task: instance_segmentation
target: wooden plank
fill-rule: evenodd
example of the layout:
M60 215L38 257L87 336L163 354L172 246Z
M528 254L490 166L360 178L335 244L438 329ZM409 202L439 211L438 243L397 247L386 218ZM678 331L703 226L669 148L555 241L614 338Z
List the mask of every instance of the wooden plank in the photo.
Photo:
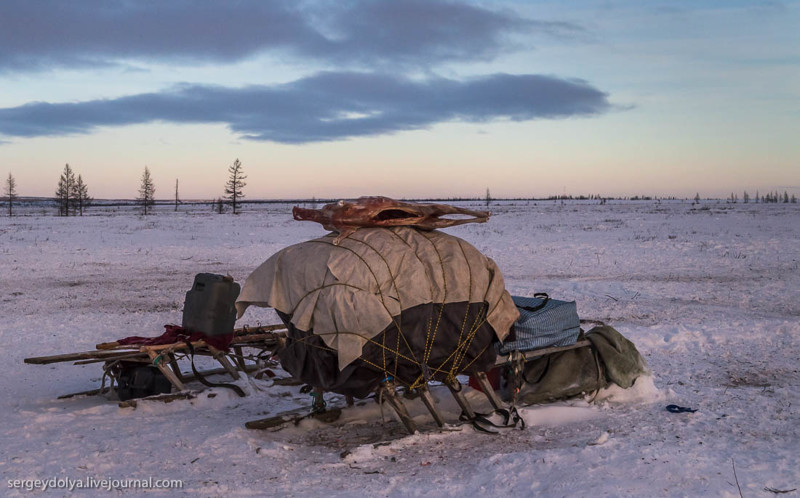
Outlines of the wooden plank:
M100 360L122 354L122 350L148 352L152 350L157 351L174 347L179 350L187 347L179 343L147 346L137 345L121 345L117 342L99 343L96 350L27 358L23 360L27 364L46 364L86 360ZM273 331L287 328L283 325L270 325L257 327L238 329L234 331L237 335L233 339L232 344L240 344L245 347L249 344L262 345L267 347L277 345L279 333ZM202 341L193 342L194 347L205 347L206 343Z
M234 380L238 380L240 376L239 375L237 370L231 363L226 355L221 351L209 345L208 348L212 355L225 369L231 376Z
M302 420L310 418L326 423L331 423L338 419L341 415L343 409L336 407L330 407L323 411L309 413L307 408L284 412L271 417L246 422L245 427L249 429L258 430L265 430L272 429L277 430L290 423L295 425L299 424Z
M165 376L178 391L185 391L185 386L172 370L171 370L165 365L166 361L155 361L159 355L156 351L151 351L148 353L153 363Z
M435 421L439 427L444 427L444 419L436 404L435 400L431 394L427 384L417 389L419 393L420 397L424 404L431 414Z
M101 389L94 389L90 390L73 393L58 396L57 400L58 399L66 399L78 396L84 396L97 395L101 393ZM105 388L102 392L105 392L109 388Z
M281 334L275 330L287 329L284 325L272 325L257 327L236 329L231 343L263 342L269 339L273 339L277 344L276 336ZM111 342L100 343L95 346L99 350L131 349L141 347L141 344L122 345L117 341Z
M584 347L591 346L591 342L588 340L582 340L568 346L551 347L527 351L522 353L526 360L532 359L550 354ZM503 356L498 356L496 361L495 366L504 366L510 364L509 355L501 355Z
M473 372L473 377L479 384L483 393L485 394L493 408L496 410L503 408L503 404L489 381L485 372Z
M401 399L397 396L393 382L384 382L379 389L379 397L387 401L387 402L395 411L410 434L414 435L417 431L416 425L410 415Z
M132 353L122 353L118 356L107 358L86 360L76 361L73 365L83 365L96 363L103 362L108 362L120 360L149 362L149 358L146 354L139 352Z
M233 346L233 350L234 350L237 368L244 371L246 367L245 360L243 356L242 346L239 344Z
M466 417L471 420L475 418L475 413L468 401L464 396L463 392L463 386L454 378L450 378L444 382L448 388Z
M148 402L156 402L169 403L176 400L190 399L194 399L200 391L183 391L181 392L157 395L147 397L130 399L125 401L120 401L117 405L121 408L136 408L139 402L145 401Z
M95 359L114 359L114 357L123 354L127 354L119 351L89 351L85 352L81 352L39 357L25 358L23 363L30 364L49 364L53 363Z

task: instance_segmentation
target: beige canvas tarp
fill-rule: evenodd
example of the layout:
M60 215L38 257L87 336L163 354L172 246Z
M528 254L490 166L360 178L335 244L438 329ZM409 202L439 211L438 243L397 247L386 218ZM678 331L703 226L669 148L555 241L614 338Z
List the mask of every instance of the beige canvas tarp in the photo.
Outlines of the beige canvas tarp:
M300 330L311 331L338 352L338 369L343 369L361 355L364 344L388 327L402 311L421 304L466 302L487 304L486 320L501 341L507 336L512 325L518 317L518 311L505 288L502 275L494 262L462 239L437 231L426 231L405 227L390 228L367 228L356 231L337 246L333 244L334 234L288 247L276 253L249 275L236 304L239 318L250 305L274 308L291 317L291 323Z

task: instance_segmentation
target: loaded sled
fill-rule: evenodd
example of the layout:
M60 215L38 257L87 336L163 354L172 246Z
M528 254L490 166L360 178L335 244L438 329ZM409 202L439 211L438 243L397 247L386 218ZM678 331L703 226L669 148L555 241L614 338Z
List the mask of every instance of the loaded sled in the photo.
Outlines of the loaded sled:
M411 387L386 376L371 396L392 409L408 432L417 432L417 422L406 407L406 398L419 398L438 427L466 421L487 432L495 432L501 428L524 426L524 421L516 414L516 407L595 391L611 381L624 385L647 368L633 346L612 329L599 322L579 321L574 302L557 301L543 294L532 298L512 297L521 315L514 325L515 338L501 345L496 343L497 358L488 370L465 370L441 382L430 381L451 393L461 412L459 420L449 420L439 408L427 381ZM290 342L287 325L281 324L233 329L232 306L237 293L226 289L235 285L229 278L199 273L185 303L183 324L191 327L166 326L167 332L156 338L134 337L98 345L96 350L24 359L27 364L48 364L73 361L75 365L102 364L103 376L100 388L64 395L60 399L83 395L99 395L115 392L122 407L135 407L140 399L163 401L195 397L199 391L190 384L199 382L207 386L238 388L235 384L213 383L207 379L214 375L228 375L234 381L247 374L260 378L271 372L267 362ZM345 406L326 406L321 388L314 388L311 407L281 413L246 423L247 428L275 430L308 418L330 423L340 417ZM467 375L469 386L483 392L491 409L489 413L479 413L465 395ZM210 357L219 364L218 368L199 372L194 366L194 356ZM629 378L621 378L617 370L607 373L606 363L620 363L618 351L630 362L624 368ZM300 386L306 383L298 379L275 379L275 384ZM587 335L580 327L597 324ZM603 351L605 361L599 357L598 351Z
M68 361L101 363L121 399L174 389L184 393L188 381L195 378L205 385L228 387L244 395L236 384L212 384L194 365L194 355L211 355L234 380L243 372L263 370L267 357L277 357L283 369L299 382L312 387L315 403L305 414L290 413L248 423L249 428L276 427L308 415L331 421L339 409L325 407L323 392L334 392L348 399L374 397L392 407L409 433L418 429L402 398L418 396L438 426L447 424L428 386L441 384L453 395L463 418L486 430L523 425L515 406L595 391L611 382L627 387L648 368L634 346L611 327L601 324L583 334L575 303L552 300L545 295L511 298L497 264L465 241L435 229L489 219L489 213L436 204L405 203L382 197L366 197L353 202L340 201L317 210L293 209L294 219L316 221L333 232L323 237L290 246L271 256L248 276L242 289L229 277L200 273L186 298L182 327L170 326L160 338L131 337L84 353L27 359L28 364ZM251 306L274 308L284 325L233 330L233 324ZM486 395L492 411L483 415L472 408L462 388L466 377ZM178 361L189 358L193 373L183 373ZM454 214L471 218L443 218Z

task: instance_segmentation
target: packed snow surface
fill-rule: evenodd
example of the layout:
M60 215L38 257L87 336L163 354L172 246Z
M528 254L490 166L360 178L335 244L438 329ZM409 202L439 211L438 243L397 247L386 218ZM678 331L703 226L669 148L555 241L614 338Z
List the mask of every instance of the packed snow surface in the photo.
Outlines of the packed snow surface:
M58 395L99 387L103 364L25 365L23 358L94 349L95 344L131 335L157 336L168 323L180 323L183 298L197 272L228 273L239 282L276 250L326 233L318 224L293 221L287 204L251 205L238 217L183 206L177 213L165 207L144 218L130 208L95 207L86 216L62 218L32 207L19 216L0 218L0 337L4 368L0 392L0 495L28 495L28 490L9 487L13 479L181 479L183 489L153 490L160 495L243 496L740 496L766 496L800 487L800 210L797 204L729 204L723 202L506 202L494 202L489 223L454 227L447 232L464 238L497 262L511 294L526 296L543 291L558 299L576 300L581 317L609 322L637 345L654 373L627 390L613 387L578 399L523 408L527 428L489 436L459 423L454 402L436 391L451 425L439 431L415 400L407 403L422 431L410 437L387 410L368 398L332 426L311 420L278 432L245 430L244 422L311 405L298 386L276 386L269 380L242 379L237 383L249 393L244 399L225 389L205 389L197 398L169 403L141 402L136 409L122 408L109 396L85 396L59 400ZM278 323L273 310L251 308L236 325ZM671 404L697 409L695 413L671 413L664 408ZM341 397L328 394L329 404L342 404ZM67 495L67 490L50 489L47 495ZM467 393L477 405L481 393ZM141 490L117 490L137 496Z

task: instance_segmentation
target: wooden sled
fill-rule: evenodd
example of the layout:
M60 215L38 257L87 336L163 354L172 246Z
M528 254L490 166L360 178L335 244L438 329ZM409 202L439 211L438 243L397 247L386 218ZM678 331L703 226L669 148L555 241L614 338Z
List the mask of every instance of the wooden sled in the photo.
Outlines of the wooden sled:
M520 422L524 427L524 423L516 414L514 397L510 402L504 402L492 386L485 371L466 372L477 382L493 410L493 414L500 414L506 423L495 424L488 415L479 413L474 410L463 392L463 387L456 378L444 383L462 411L461 422L471 422L478 429L487 432L496 432L499 428L517 426ZM297 425L300 421L311 418L328 423L335 421L341 416L342 411L341 407L325 408L295 409L264 418L248 422L244 425L249 429L262 430L277 430L288 425ZM582 339L569 346L550 347L498 356L494 367L513 367L515 363L522 367L525 362L548 355L579 348L592 346L589 340ZM381 384L376 394L379 401L384 401L394 411L409 434L417 433L417 425L409 414L408 410L403 401L403 396L398 396L397 387L390 379ZM444 416L438 408L435 400L426 384L416 389L414 394L419 397L439 428L444 428L446 424Z
M196 375L182 371L178 359L187 358L187 353L191 350L195 356L208 356L214 358L222 367L197 373L203 376L228 373L235 380L239 380L239 372L253 372L261 367L255 359L262 358L279 346L285 335L285 325L268 325L270 326L246 327L234 330L234 336L230 346L232 351L227 353L212 346L201 340L190 343L191 347L185 342L157 345L121 345L114 342L97 344L96 350L23 359L25 363L42 365L55 363L74 362L75 366L102 362L104 374L102 383L100 388L59 396L60 399L83 395L99 395L113 388L113 366L121 361L153 365L160 370L178 392L187 391L186 383L197 379ZM105 385L105 377L110 377L111 382L107 388ZM245 348L253 349L257 352L244 353ZM127 405L135 406L135 402ZM261 378L257 372L256 377Z
M179 360L186 358L190 348L186 342L149 346L123 345L114 342L97 344L96 350L39 357L25 358L24 363L40 365L73 361L75 365L103 363L104 377L100 388L63 395L59 399L85 395L100 395L113 389L114 378L110 373L113 365L121 361L153 365L161 371L177 392L141 398L168 402L177 399L192 398L198 393L187 389L187 383L197 379L196 375L182 371ZM220 364L220 368L198 372L202 376L228 373L234 380L239 380L239 372L254 372L261 367L254 359L273 353L285 341L286 326L279 324L234 330L234 337L231 343L232 352L226 353L202 341L191 342L194 355L210 356ZM341 409L316 406L311 409L297 409L245 423L247 428L275 430L290 423L296 423L307 418L312 418L325 422L334 422L341 413ZM550 347L498 356L494 366L501 367L521 368L525 362L544 356L592 345L588 340L582 339L571 345L560 347ZM378 399L390 406L410 434L417 432L417 427L397 390L397 385L390 379L383 382L376 393ZM515 410L515 399L505 403L491 385L485 372L471 371L465 373L475 379L494 411L511 415ZM462 419L473 422L486 417L473 409L463 392L463 387L457 379L453 378L444 383L462 412ZM426 384L415 389L413 394L419 397L437 425L441 428L447 425L444 418ZM119 406L132 407L137 406L137 400L122 401ZM256 354L244 354L244 348L256 349ZM112 377L109 386L105 385L105 376ZM286 379L292 384L301 385L303 382ZM486 432L493 432L490 426Z

